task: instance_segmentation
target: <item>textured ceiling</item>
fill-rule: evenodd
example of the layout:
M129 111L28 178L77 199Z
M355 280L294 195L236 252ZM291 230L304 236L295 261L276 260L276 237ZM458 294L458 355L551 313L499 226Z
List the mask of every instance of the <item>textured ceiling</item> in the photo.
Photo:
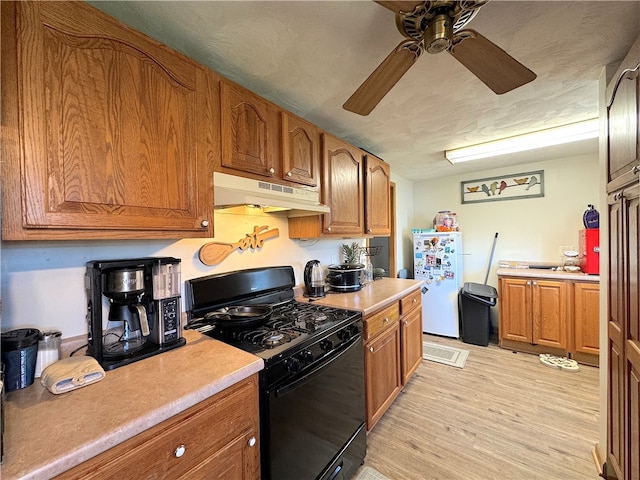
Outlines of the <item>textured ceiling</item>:
M603 66L619 62L640 32L640 2L603 1L492 1L485 5L468 25L493 41L538 75L535 81L498 97L448 54L423 55L369 116L363 117L341 109L343 103L402 39L395 26L394 13L371 1L222 2L150 1L120 2L90 2L98 8L182 52L245 87L391 163L393 173L411 180L433 178L498 166L597 150L596 140L574 148L547 149L532 156L523 155L493 159L481 165L472 163L453 166L443 158L443 150L598 117L598 79Z

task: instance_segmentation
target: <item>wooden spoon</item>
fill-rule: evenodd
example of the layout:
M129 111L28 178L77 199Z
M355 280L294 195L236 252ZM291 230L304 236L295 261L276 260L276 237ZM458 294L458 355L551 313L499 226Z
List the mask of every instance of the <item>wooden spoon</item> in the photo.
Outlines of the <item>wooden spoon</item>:
M202 263L209 266L217 265L228 256L237 248L244 250L251 248L261 248L265 239L275 237L279 235L279 230L276 228L256 235L255 238L249 236L235 243L210 242L202 246L199 251L199 258Z

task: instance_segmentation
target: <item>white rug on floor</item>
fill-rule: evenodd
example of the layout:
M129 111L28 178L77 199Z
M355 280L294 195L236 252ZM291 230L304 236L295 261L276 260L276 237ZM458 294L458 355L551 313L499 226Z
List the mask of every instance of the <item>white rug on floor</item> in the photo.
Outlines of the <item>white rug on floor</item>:
M357 472L353 480L390 480L390 479L376 470L366 465L361 467Z
M458 368L464 368L465 363L469 354L469 351L452 347L437 344L428 342L423 342L423 357L424 359L452 366Z

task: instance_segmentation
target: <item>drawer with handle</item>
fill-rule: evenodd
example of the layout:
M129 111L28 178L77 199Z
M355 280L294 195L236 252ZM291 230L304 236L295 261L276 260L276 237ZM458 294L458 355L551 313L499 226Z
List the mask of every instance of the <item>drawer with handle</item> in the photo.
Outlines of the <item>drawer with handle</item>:
M395 302L388 307L365 318L364 325L364 340L365 342L372 338L395 322L397 322L400 316L399 302Z

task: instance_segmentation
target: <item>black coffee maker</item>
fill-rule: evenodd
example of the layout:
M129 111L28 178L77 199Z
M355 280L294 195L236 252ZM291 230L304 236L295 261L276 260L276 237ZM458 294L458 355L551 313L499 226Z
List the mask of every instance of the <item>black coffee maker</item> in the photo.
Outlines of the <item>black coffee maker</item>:
M102 367L108 370L181 346L186 343L181 333L180 318L180 260L170 257L148 257L138 259L93 261L87 262L85 284L87 296L88 353L99 361Z

